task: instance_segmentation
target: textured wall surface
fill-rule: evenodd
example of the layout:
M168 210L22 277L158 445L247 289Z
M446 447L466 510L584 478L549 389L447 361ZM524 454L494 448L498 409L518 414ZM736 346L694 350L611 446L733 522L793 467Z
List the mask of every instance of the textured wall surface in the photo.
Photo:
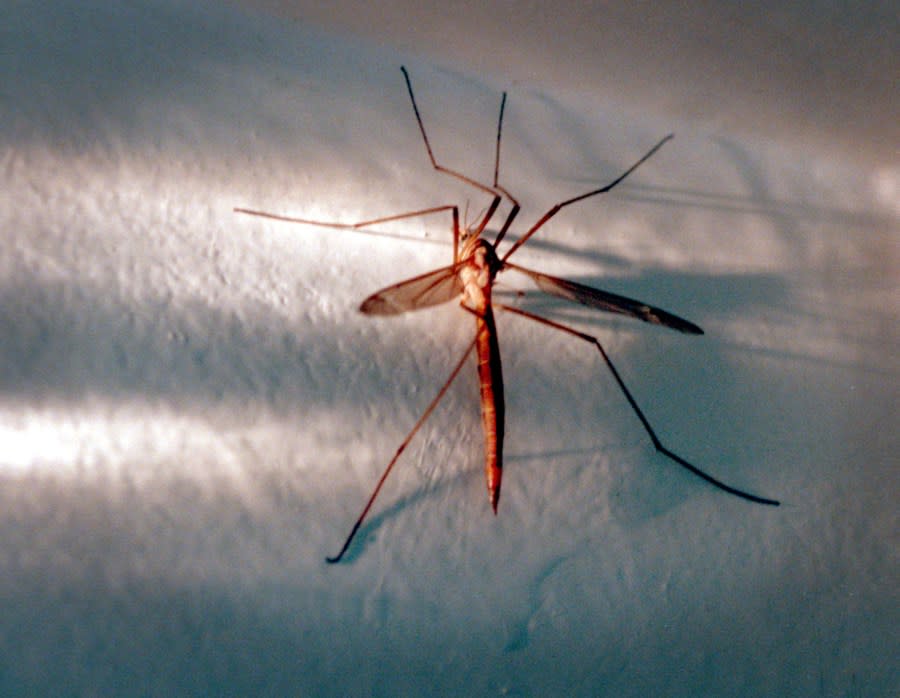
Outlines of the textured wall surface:
M735 105L760 103L764 74L748 85L727 46L763 48L780 36L751 21L681 59L733 88L704 96L702 119L690 115L691 90L659 72L660 101L653 102L652 64L625 61L667 31L664 46L688 46L700 26L611 14L595 48L580 59L589 81L554 80L554 71L577 64L581 33L567 45L528 39L529 64L511 59L519 24L484 21L429 51L427 16L404 34L398 4L363 38L357 24L274 3L84 2L13 3L0 11L0 688L3 695L462 695L887 695L897 684L897 561L898 229L900 178L893 121L871 122L870 136L781 102L785 76L774 74L771 109L738 113ZM380 226L371 236L236 216L235 205L312 218L349 221L457 202L472 221L489 201L430 169L398 66L408 65L437 158L476 177L490 180L499 94L509 89L500 181L523 202L517 235L554 203L607 183L669 131L677 136L612 194L567 208L518 253L516 262L660 305L699 324L707 333L697 338L548 300L510 273L496 289L501 298L598 335L666 445L727 482L783 501L779 509L753 505L720 492L657 455L594 349L510 314L497 317L507 388L506 473L498 517L491 515L484 488L476 371L468 366L403 456L343 565L328 566L380 472L473 336L473 318L453 304L395 318L368 319L355 311L362 298L384 286L450 262L449 228L444 216ZM812 62L790 63L817 100L832 87L856 109L897 110L879 102L880 82L843 87ZM882 40L861 17L840 35L851 57ZM603 47L619 59L612 65L592 65ZM486 34L504 60L489 61Z

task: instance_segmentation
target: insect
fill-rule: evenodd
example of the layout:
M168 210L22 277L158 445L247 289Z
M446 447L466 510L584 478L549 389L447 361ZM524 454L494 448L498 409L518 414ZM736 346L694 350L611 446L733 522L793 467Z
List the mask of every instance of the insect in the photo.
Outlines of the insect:
M498 273L512 269L530 278L542 292L606 312L617 313L693 335L704 334L696 324L643 302L535 271L509 262L511 256L564 207L610 192L674 136L666 135L630 167L606 185L555 204L500 255L497 250L520 211L520 204L499 182L500 149L506 93L502 95L497 131L493 182L490 186L440 164L434 156L405 66L401 67L412 106L430 162L435 170L463 182L493 197L489 206L474 224L461 227L457 205L444 205L347 224L290 217L246 208L235 208L236 212L277 220L331 228L356 230L379 224L440 213L450 213L452 220L453 264L394 284L375 293L364 300L359 310L366 315L394 315L459 299L460 307L475 318L475 336L436 395L400 445L380 477L338 554L325 560L334 564L343 558L400 455L441 400L474 349L477 356L485 453L485 475L490 505L496 515L502 480L505 412L502 367L493 309L497 308L551 327L594 346L658 452L725 492L759 504L778 506L779 502L734 488L706 473L663 445L597 337L515 306L492 302L492 289ZM505 197L512 206L492 243L481 237Z

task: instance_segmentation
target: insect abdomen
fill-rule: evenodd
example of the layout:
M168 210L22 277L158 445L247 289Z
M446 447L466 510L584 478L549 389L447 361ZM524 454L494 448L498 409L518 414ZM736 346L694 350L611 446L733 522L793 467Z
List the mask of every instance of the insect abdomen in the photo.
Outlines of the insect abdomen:
M501 363L494 317L489 303L477 320L477 337L476 344L478 360L478 372L480 384L482 420L485 443L485 476L490 502L493 510L496 515L500 492L502 473L502 456L505 409Z

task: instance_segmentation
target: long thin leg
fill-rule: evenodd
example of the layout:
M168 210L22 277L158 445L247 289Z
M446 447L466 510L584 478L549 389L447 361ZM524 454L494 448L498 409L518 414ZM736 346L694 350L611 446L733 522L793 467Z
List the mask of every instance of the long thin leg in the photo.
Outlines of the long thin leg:
M431 163L435 170L448 175L492 195L494 198L479 224L471 233L476 237L481 235L500 204L501 194L507 196L514 205L502 228L501 237L509 227L519 210L518 202L505 190L497 185L497 173L499 166L500 131L502 124L503 109L505 104L505 92L501 104L500 124L498 128L497 147L495 158L495 174L493 187L488 186L455 170L446 167L438 163L435 157L422 120L416 101L408 72L405 67L401 66L418 125Z
M558 203L551 208L519 239L513 245L502 257L500 261L505 261L551 218L563 208L587 198L609 192L660 149L665 143L673 138L675 134L669 134L661 140L643 156L616 179L602 187Z
M512 208L496 237L493 243L495 247L501 242L507 232L520 209L520 204L507 190L498 183L499 175L500 153L503 119L507 93L503 92L501 101L496 140L495 161L493 187L504 194L512 204Z
M370 497L338 554L333 557L326 557L326 561L333 564L339 562L344 555L367 515L389 474L397 461L411 440L436 407L462 368L465 362L475 345L476 340L473 339L452 371L449 377L437 394L408 434L397 450L378 481Z
M454 205L444 205L352 223L341 223L315 220L286 216L258 210L239 207L233 208L234 212L290 223L298 223L320 227L345 230L359 230L366 227L383 223L423 216L446 211L452 211L452 225L454 256L454 262L458 261L458 251L460 232L458 207Z
M511 201L512 207L503 224L494 244L502 239L520 210L519 202L504 188L498 184L499 162L503 117L507 93L503 93L497 132L493 186L488 186L457 171L439 164L434 155L417 105L409 76L405 67L401 66L418 125L430 160L434 169L490 194L494 197L478 226L471 233L477 237L482 233L498 208L503 194ZM459 247L460 231L458 206L453 205L446 205L352 223L340 223L285 216L268 212L240 207L233 208L235 212L286 222L299 223L321 227L356 230L373 225L451 210L453 219L453 262L459 262Z
M604 349L596 337L589 335L557 322L514 307L498 304L499 308L546 325L574 336L592 344L597 348L618 385L648 434L656 450L696 475L718 488L736 496L756 503L775 506L779 505L778 501L758 496L727 485L701 470L663 445L640 408Z

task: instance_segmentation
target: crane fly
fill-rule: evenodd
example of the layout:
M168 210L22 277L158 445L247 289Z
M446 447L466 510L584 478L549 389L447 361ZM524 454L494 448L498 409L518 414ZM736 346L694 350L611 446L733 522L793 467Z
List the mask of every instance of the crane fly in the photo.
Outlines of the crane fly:
M485 453L485 474L490 506L496 515L502 480L505 409L501 360L493 309L496 308L561 331L594 346L658 452L721 490L754 503L777 506L779 502L732 487L711 476L663 445L599 340L572 327L514 306L492 302L492 289L498 273L511 269L527 276L544 293L606 312L616 313L692 335L704 334L696 324L643 302L522 267L509 261L510 257L563 208L612 190L659 150L674 134L666 135L630 167L606 185L555 204L500 255L497 250L520 211L520 204L499 182L500 148L506 93L502 94L496 141L493 184L487 185L441 164L435 158L416 100L407 70L401 67L418 126L433 169L492 196L491 203L474 224L460 226L459 207L449 204L352 223L344 223L310 220L237 207L236 212L282 221L332 228L357 230L378 224L448 212L452 217L453 264L389 286L364 299L359 310L366 315L387 316L425 308L459 299L460 307L475 317L476 334L436 395L400 445L380 477L338 554L325 559L331 564L342 560L400 455L446 393L474 349L477 359ZM481 237L505 197L511 207L492 243Z

